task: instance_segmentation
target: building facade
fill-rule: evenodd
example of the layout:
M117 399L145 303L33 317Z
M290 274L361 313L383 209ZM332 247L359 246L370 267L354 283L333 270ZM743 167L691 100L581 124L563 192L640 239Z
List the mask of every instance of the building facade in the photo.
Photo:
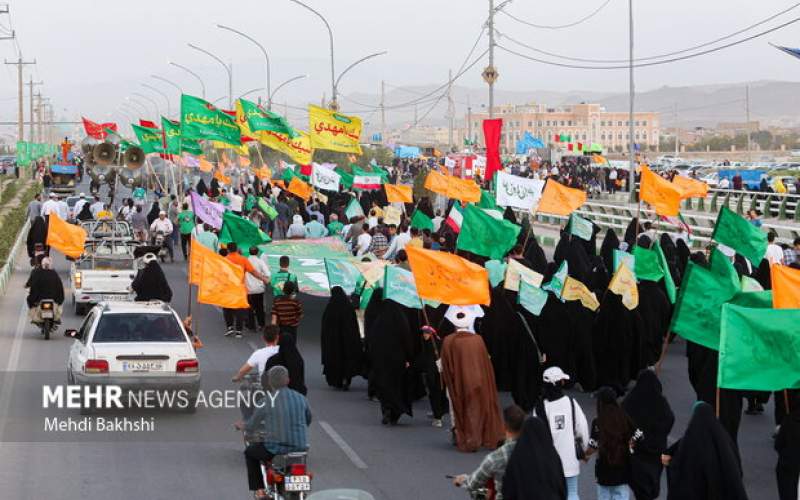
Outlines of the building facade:
M580 142L586 144L599 143L608 151L628 151L630 131L627 112L610 112L598 104L582 104L553 107L540 104L512 105L495 106L495 118L503 118L503 129L501 139L501 146L507 152L514 152L517 142L527 131L548 145L554 145L554 135L569 135L573 142ZM660 127L659 112L636 112L634 116L634 143L639 145L642 150L658 148ZM479 145L483 145L482 121L488 118L488 112L472 113L465 117L466 126L459 130L460 141L469 137Z

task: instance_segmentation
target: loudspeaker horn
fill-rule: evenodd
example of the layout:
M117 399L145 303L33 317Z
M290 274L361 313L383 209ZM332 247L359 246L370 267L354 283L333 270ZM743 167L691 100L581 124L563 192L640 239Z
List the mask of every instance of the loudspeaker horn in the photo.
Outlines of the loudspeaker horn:
M114 162L116 155L116 149L113 144L107 143L101 143L94 147L93 151L93 155L95 163L102 166L106 166L111 164Z
M141 147L135 146L129 146L124 155L124 163L126 167L132 170L135 170L141 167L144 163L145 159L145 154Z

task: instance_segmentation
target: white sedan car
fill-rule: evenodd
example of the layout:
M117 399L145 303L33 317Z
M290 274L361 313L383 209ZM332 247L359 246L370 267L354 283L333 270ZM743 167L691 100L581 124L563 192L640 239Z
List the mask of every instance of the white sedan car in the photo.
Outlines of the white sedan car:
M78 330L66 330L65 335L75 339L69 353L67 370L69 385L88 386L119 386L126 394L125 402L131 403L130 392L141 395L147 391L168 391L179 395L173 408L193 413L200 385L199 363L192 343L176 313L169 305L156 301L152 302L103 302L93 307ZM84 404L80 410L92 410Z

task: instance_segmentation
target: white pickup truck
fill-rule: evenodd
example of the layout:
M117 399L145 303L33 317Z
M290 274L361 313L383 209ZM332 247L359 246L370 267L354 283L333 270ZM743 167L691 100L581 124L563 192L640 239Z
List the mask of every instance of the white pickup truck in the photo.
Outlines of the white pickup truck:
M137 271L135 258L129 245L111 240L100 242L88 243L85 255L72 263L71 272L72 304L77 315L82 315L93 305L103 301L129 301L134 298L130 287Z

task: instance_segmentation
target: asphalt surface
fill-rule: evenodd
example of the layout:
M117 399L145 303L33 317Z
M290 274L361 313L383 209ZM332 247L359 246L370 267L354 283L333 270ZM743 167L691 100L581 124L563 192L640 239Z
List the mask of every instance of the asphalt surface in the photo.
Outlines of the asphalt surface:
M66 383L66 360L72 340L60 335L65 328L77 328L81 321L66 304L62 330L46 342L26 319L24 283L30 270L24 257L19 262L6 295L0 299L0 495L3 499L163 499L190 498L215 500L252 498L247 489L241 436L230 425L239 418L235 411L200 408L196 414L156 413L158 433L112 434L100 437L75 434L55 435L43 433L40 379L55 383ZM485 453L463 454L450 445L447 430L432 427L425 414L430 410L425 399L414 404L414 418L404 416L396 427L382 426L379 405L366 399L366 380L356 379L348 393L328 388L321 374L319 340L320 318L327 299L304 296L305 317L299 332L299 347L306 362L306 379L314 420L309 430L310 450L309 466L314 475L313 491L331 488L358 488L369 492L377 499L465 499L467 493L453 487L444 475L468 472L476 467ZM214 307L192 304L196 330L206 346L198 352L205 388L224 385L259 343L257 334L250 332L242 339L224 338L222 314ZM739 439L748 493L754 499L778 498L773 469L777 458L772 448L772 401L763 416L743 416ZM679 438L684 431L694 399L687 377L683 342L672 344L661 373L665 391L677 418L670 442ZM174 293L172 305L183 316L188 306L185 263L181 260L163 266ZM581 498L596 498L592 463L582 466L580 488ZM594 402L589 395L574 393L590 420L595 413ZM55 267L62 274L69 302L68 263L58 256ZM77 410L62 410L62 414L79 417ZM508 394L500 395L504 404L511 400Z

